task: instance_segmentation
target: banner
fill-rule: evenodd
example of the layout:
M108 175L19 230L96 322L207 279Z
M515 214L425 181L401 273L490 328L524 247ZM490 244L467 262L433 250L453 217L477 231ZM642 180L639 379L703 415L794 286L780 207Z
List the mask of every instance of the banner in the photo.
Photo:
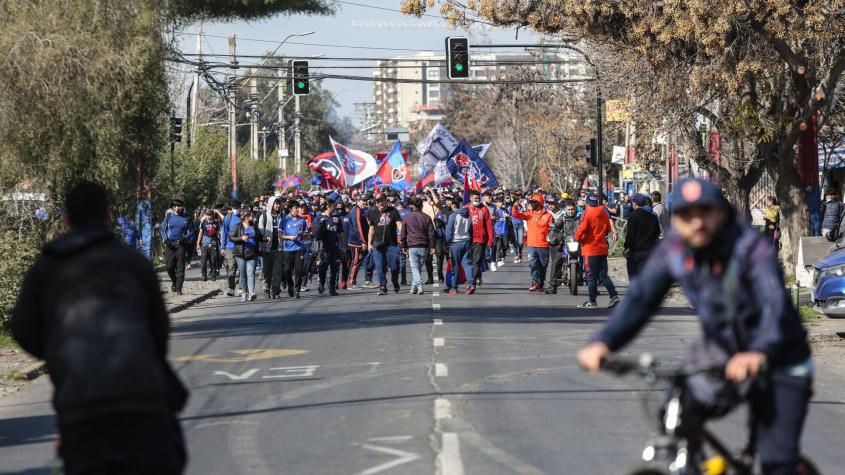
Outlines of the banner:
M346 187L345 177L342 165L336 153L332 152L326 152L310 159L307 164L308 168L322 175L334 185L340 188Z
M349 149L345 146L336 142L330 137L331 144L337 158L341 166L344 179L344 186L354 186L375 175L378 170L376 159L371 155L362 151Z
M473 149L466 140L462 140L454 151L452 155L446 163L451 175L459 182L464 182L465 175L469 174L471 180L477 181L478 185L484 188L497 188L499 184L492 170L489 166Z
M382 162L376 175L376 180L384 185L388 185L395 190L404 190L412 187L409 176L405 160L401 151L401 143L397 139L391 151Z
M445 128L439 122L428 135L417 144L417 150L421 157L420 162L420 175L424 176L435 167L438 162L448 160L459 143L455 137Z
M487 144L477 145L473 146L473 148L479 156L480 158L484 158L484 157L488 151L491 145L492 144Z

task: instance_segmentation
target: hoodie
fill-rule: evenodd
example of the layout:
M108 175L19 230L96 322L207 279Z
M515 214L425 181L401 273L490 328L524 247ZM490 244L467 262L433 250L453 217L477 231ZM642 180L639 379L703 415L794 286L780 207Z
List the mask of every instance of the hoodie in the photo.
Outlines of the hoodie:
M482 244L488 247L492 247L494 238L492 223L492 218L487 205L475 206L470 203L466 206L469 210L469 214L472 224L472 242L475 244Z
M266 242L262 241L259 245L260 252L269 252L279 248L278 233L278 224L281 214L281 209L275 213L273 211L273 204L281 198L274 196L268 199L265 211L258 218L256 226L263 237L271 237L271 242Z
M604 206L588 206L583 216L581 223L578 228L575 235L575 239L582 244L582 255L586 257L595 256L604 256L608 255L608 246L606 237L612 230L609 218Z
M446 227L446 242L450 244L458 242L470 242L472 238L472 223L469 214L469 209L464 207L450 214Z
M519 205L515 205L512 209L512 216L524 221L527 229L526 245L530 247L548 248L549 244L547 240L547 236L550 228L554 221L553 215L544 208L544 198L540 193L532 195L531 200L540 202L540 210L536 210L520 211Z

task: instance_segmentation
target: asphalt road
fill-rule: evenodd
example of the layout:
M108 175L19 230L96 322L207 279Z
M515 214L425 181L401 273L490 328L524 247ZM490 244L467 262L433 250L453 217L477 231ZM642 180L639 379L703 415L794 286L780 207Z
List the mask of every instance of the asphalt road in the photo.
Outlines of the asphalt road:
M341 297L319 296L313 289L298 300L239 302L237 298L218 297L174 316L171 352L174 363L192 394L182 419L189 445L191 474L486 474L617 474L636 464L654 423L644 415L641 400L659 401L660 393L636 380L587 375L577 368L573 354L606 319L607 309L581 310L575 307L585 298L528 294L527 264L508 264L502 271L484 274L486 283L475 296L446 295L441 288L427 287L423 297L402 293L379 297L372 291L342 291ZM44 474L53 457L54 434L49 381L43 378L19 393L0 400L0 473ZM805 450L827 474L842 473L845 415L844 363L829 359L819 362L815 397L804 438ZM668 306L628 350L632 355L646 350L667 361L677 361L699 333L694 316L685 308ZM743 418L740 414L715 426L731 441L741 440Z

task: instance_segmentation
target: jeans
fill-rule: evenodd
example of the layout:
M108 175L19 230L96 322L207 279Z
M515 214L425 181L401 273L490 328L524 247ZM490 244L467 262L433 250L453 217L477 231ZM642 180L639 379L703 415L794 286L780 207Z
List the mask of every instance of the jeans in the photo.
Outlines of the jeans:
M430 253L427 248L408 248L408 261L409 259L412 275L412 288L422 288L422 270Z
M378 276L380 287L386 287L387 283L386 273L389 266L391 274L391 281L396 289L399 285L399 246L385 246L383 247L374 249L372 253L376 271Z
M183 286L184 280L187 253L185 247L177 243L171 244L165 244L164 254L167 272L170 278L172 285L172 289L176 291L181 291Z
M475 280L472 273L472 265L471 252L472 250L471 243L467 241L452 243L450 247L452 268L453 272L452 285L452 289L457 289L459 285L459 276L461 267L463 267L467 280L467 285L475 285Z
M236 257L237 266L240 273L240 284L243 293L249 297L255 294L255 277L256 259L251 259L247 260L241 257Z
M529 261L529 266L532 280L532 284L538 285L542 287L545 283L545 277L549 261L550 252L548 248L538 247L528 247L527 249Z
M399 265L399 270L400 280L403 285L407 285L407 257L404 253L400 252L398 255Z
M650 254L650 251L635 251L629 253L626 259L626 264L629 281L636 277L641 269L642 269Z
M589 301L595 303L597 298L598 290L598 284L601 283L607 290L610 297L615 297L617 294L614 284L608 275L608 261L607 254L603 256L591 256L585 257L585 269L588 288Z
M283 252L284 260L284 269L283 273L287 286L288 294L291 296L298 294L302 285L302 279L304 259L304 251L300 250L301 251L287 252Z
M365 281L372 282L375 269L375 263L374 250L370 249L370 251L365 255L364 260L365 277Z
M215 279L218 274L218 260L217 260L219 252L217 243L211 243L209 244L202 244L200 256L201 264L201 271L203 279L207 279L209 270L210 268L211 274Z
M513 225L514 237L514 245L513 243L514 252L516 257L521 259L523 252L523 246L525 235L525 230L524 225Z

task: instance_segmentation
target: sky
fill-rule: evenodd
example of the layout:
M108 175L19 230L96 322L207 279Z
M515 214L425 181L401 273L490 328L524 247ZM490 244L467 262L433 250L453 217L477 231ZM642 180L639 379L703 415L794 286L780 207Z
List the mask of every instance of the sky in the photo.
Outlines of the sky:
M535 43L539 38L530 32L521 30L517 38L515 30L495 29L482 25L472 27L467 30L449 28L439 16L436 9L421 19L399 13L400 0L357 0L353 1L338 1L337 13L333 16L315 16L301 15L279 16L266 20L253 22L203 23L202 54L228 54L228 35L237 35L237 55L259 55L271 52L287 35L315 31L312 35L289 39L276 54L308 56L322 54L327 57L386 58L416 54L420 51L432 51L443 55L446 36L469 36L471 44ZM372 102L373 82L326 79L324 85L340 105L338 112L341 117L348 117L359 126L361 117L356 115L354 104L360 102ZM324 69L319 72L372 77L374 62L347 62L327 60L311 60L312 66L351 65L366 66L366 69ZM197 24L181 28L177 40L182 52L195 53ZM514 50L505 48L486 52ZM244 58L243 62L256 61Z

